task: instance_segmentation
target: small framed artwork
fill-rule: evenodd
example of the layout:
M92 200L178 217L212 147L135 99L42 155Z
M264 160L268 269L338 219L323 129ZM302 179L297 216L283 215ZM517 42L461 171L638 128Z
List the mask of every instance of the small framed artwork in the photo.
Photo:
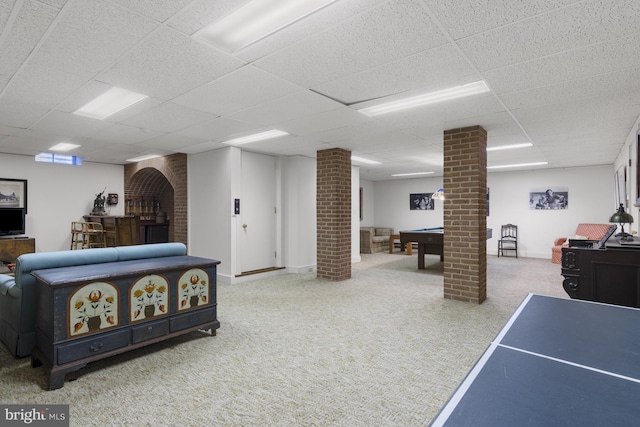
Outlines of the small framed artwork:
M564 187L555 187L553 188L539 189L531 190L529 199L530 209L535 210L551 210L568 209L568 188Z
M433 193L417 193L415 194L410 194L410 210L434 210L434 201L432 197Z
M0 178L0 208L24 208L26 214L27 208L27 180L3 178Z

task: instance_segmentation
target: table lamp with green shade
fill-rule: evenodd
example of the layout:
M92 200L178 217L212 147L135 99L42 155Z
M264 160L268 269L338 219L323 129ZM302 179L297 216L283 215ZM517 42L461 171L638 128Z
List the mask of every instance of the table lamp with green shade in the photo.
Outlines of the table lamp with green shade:
M633 223L633 216L625 211L623 204L621 203L617 211L610 217L609 222L619 224L621 227L621 232L614 236L626 241L633 240L633 236L631 234L624 232L624 224L629 224Z

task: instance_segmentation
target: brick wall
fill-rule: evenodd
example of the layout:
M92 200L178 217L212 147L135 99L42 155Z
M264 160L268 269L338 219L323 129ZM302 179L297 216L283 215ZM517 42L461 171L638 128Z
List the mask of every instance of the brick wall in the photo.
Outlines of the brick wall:
M170 222L169 233L169 241L188 244L188 224L187 217L188 213L187 200L187 154L176 154L125 165L125 175L124 179L125 193L125 204L127 199L146 198L160 200L161 210L167 213Z
M486 198L487 176L486 167L487 157L486 150L487 132L480 126L475 126L444 131L444 190L445 194L444 209L444 298L476 303L482 303L486 298Z
M317 191L316 198L317 220L317 277L336 281L345 280L351 277L351 152L337 148L317 151Z

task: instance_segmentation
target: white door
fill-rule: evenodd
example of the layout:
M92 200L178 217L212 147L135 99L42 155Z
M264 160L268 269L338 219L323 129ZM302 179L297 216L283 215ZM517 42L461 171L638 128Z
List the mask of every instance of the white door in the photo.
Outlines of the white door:
M277 242L276 235L276 206L277 200L276 159L271 156L242 151L242 197L240 203L241 230L239 230L240 236L240 264L242 273L275 267Z

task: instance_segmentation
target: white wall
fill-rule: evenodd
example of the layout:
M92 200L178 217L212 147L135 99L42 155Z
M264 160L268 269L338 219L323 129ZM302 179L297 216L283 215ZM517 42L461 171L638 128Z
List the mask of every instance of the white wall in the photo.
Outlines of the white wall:
M374 191L374 187L373 182L360 179L360 187L362 188L363 192L362 220L360 222L360 226L364 227L367 226L375 226L375 219L374 196L373 198Z
M614 210L614 183L612 165L562 169L548 169L514 172L489 173L487 182L490 190L490 214L487 220L487 226L493 229L494 237L487 241L487 253L497 254L497 237L501 225L511 222L519 225L519 256L550 259L553 242L557 237L574 235L577 224L583 222L606 223ZM409 194L433 192L442 186L442 177L373 182L361 181L361 185L365 190L365 198L373 198L375 222L369 225L393 227L395 231L438 226L443 224L443 202L436 200L434 211L410 211L409 206ZM529 209L529 190L549 187L567 187L569 192L569 207L565 210L542 211Z
M637 232L640 227L640 217L638 207L634 206L637 202L636 200L637 190L637 177L636 170L638 162L637 144L638 138L638 133L640 133L640 118L638 118L627 138L613 166L613 170L616 171L626 167L626 186L627 198L625 208L628 213L632 214L634 218L634 222L631 226L631 232ZM628 224L624 231L629 232Z
M299 156L283 158L283 239L285 243L283 249L283 255L284 264L289 272L296 273L307 272L316 268L316 244L317 240L316 229L316 160L311 158Z
M218 267L219 280L231 283L237 283L246 279L236 277L236 261L239 257L235 236L238 225L232 211L233 198L240 198L242 191L239 185L240 150L234 147L189 156L189 238L190 254L217 259L222 262ZM316 216L316 159L300 156L282 157L279 163L282 169L281 178L282 242L282 263L288 273L301 273L315 270L317 233ZM359 248L359 168L355 167L352 170L352 248L352 262L360 261Z
M360 251L360 207L359 209L360 168L352 165L351 184L351 196L352 201L351 206L351 255L352 263L361 262Z
M218 276L229 279L232 271L232 258L231 253L232 237L231 233L232 229L233 199L231 191L231 165L232 149L225 148L195 155L189 155L188 160L189 223L189 251L191 255L215 259L222 262L218 267Z
M72 221L83 221L83 215L91 213L95 196L106 188L105 195L109 193L118 193L120 202L115 206L105 205L105 210L112 215L124 215L124 166L85 162L80 166L46 164L35 162L32 156L0 154L0 178L27 179L27 200L26 235L36 239L36 252L69 250L71 237L70 233Z

